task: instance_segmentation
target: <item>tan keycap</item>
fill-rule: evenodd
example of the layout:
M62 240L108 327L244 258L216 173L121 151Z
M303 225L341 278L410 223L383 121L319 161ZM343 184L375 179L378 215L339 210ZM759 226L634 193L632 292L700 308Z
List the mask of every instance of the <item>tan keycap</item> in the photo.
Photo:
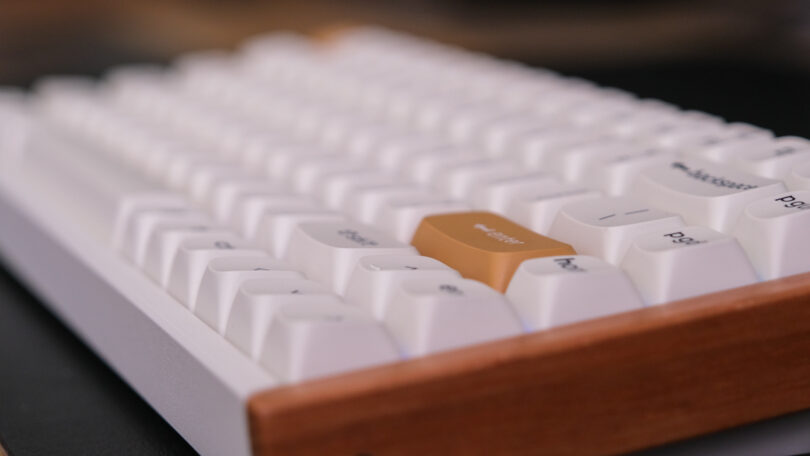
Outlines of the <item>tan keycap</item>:
M495 214L487 212L464 212L424 217L413 238L412 243L422 255L433 257L456 269L465 277L481 281L499 291L504 292L513 274L522 261L531 258L560 255L570 255L576 253L571 246L536 233Z

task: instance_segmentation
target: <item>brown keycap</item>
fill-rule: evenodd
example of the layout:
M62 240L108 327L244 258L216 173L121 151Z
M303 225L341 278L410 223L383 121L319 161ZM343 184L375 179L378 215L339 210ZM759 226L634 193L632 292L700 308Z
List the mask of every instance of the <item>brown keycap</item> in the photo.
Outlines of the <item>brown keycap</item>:
M412 243L422 255L433 257L456 269L465 277L481 281L499 291L504 292L514 272L522 261L530 258L561 255L570 255L576 253L571 246L536 233L495 214L487 212L464 212L424 217L413 238Z

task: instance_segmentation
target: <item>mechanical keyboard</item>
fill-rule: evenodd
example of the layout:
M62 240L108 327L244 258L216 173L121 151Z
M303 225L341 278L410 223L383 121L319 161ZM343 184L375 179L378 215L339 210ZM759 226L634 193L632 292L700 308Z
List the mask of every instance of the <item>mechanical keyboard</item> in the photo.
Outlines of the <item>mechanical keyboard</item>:
M201 453L224 455L331 454L602 454L632 451L810 408L810 246L801 239L810 231L810 140L775 136L770 131L539 69L377 28L358 28L321 41L281 32L258 37L234 52L204 52L185 55L166 68L142 64L114 69L99 81L76 77L46 77L30 92L0 91L0 251L4 263Z

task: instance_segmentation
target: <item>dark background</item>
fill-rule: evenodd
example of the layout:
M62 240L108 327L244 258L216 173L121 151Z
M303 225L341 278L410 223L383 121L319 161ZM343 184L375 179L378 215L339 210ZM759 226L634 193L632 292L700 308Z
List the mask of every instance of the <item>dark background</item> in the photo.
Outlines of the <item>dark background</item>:
M144 0L132 2L100 0L0 0L0 85L30 86L39 76L50 74L100 74L113 65L136 62L167 62L180 53L198 49L231 48L250 35L280 29L316 34L355 24L376 23L579 76L693 109L703 110L731 120L748 122L772 129L775 133L810 137L810 0L598 1L495 2L451 0L372 1ZM192 450L165 422L0 266L0 442L12 456L97 454L134 455L194 454Z
M198 49L231 48L250 36L270 30L282 29L313 33L356 24L375 23L573 74L694 109L704 110L734 121L746 121L773 129L778 134L810 135L810 91L807 84L810 72L810 2L806 0L564 0L533 2L511 0L492 2L469 0L338 0L136 0L0 0L0 85L28 86L40 75L72 73L99 75L113 65L134 62L167 62L180 53Z

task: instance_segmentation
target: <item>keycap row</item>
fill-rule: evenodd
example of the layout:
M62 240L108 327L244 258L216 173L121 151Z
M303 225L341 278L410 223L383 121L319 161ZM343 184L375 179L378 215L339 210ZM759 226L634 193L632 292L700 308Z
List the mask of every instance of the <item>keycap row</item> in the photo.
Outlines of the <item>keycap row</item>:
M361 203L343 210L363 221L376 224L405 242L409 241L422 218L433 213L465 210L467 205L442 200L414 186L403 183L390 184L391 177L369 168L347 162L338 156L330 161L317 153L309 161L292 165L292 188L302 193L320 193L323 201L332 201L339 207L341 200ZM806 199L800 195L779 193L785 190L779 183L737 172L729 175L730 170L720 166L685 160L672 162L669 166L644 169L634 185L649 205L681 213L688 223L707 226L728 233L732 231L746 205L768 194L781 198ZM514 169L504 170L500 178L488 186L483 199L495 206L513 201L507 214L539 232L548 233L560 207L575 200L597 197L597 193L559 183L549 176L533 174L515 175ZM273 194L271 204L286 206L300 204L297 218L337 218L338 214L316 210L307 200L291 201L292 196L268 188L269 184L261 179L250 180L243 171L234 172L233 166L218 164L209 170L203 169L195 181L204 183L223 176L235 178L222 194L235 196L261 188ZM807 266L799 251L788 247L785 239L774 239L764 244L742 234L744 243L762 278L772 278L805 271ZM600 243L615 236L600 236L598 223L591 232L581 231L557 228L552 235L573 245L581 252L597 255L618 264L632 237L622 236L623 241L610 240L607 246ZM465 161L446 172L441 168L458 157L440 152L432 156L432 175L454 178L468 186L480 181L481 174L493 170L492 163L487 161ZM779 238L779 232L800 232L806 224L806 217L788 217L800 211L792 211L777 220L769 220L765 231ZM252 221L241 225L246 235L279 231L258 228L259 213L268 206L254 200L252 216L244 215L239 219ZM588 207L603 208L605 215L619 213L612 200L593 201ZM222 219L228 219L231 197L217 199L216 210ZM288 238L283 235L269 242L275 255L283 253ZM740 234L750 230L749 226L763 223L747 217L740 222ZM280 155L293 163L297 148ZM191 193L201 200L206 191L204 185ZM621 226L625 233L638 232L640 226L630 226ZM515 198L516 192L526 192L528 199ZM319 182L327 182L317 191L312 190ZM776 226L793 226L786 231ZM361 189L354 193L346 188ZM580 224L586 219L575 217Z
M409 228L401 231L403 233L399 236L404 239L402 240L407 240L412 232L417 223L420 218L419 215L425 215L424 213L422 214L418 214L414 217L410 217ZM705 223L705 215L707 211L705 209L702 213L702 219L700 213L696 216L694 218ZM733 216L740 211L739 206L732 211L732 217L728 217L731 219L735 218ZM545 217L547 221L541 222L548 226L552 217ZM398 217L385 217L384 220L396 220ZM542 207L547 201L541 201L544 198L539 198L541 202L540 206ZM490 163L483 163L481 167L482 168L486 167L483 165L490 165ZM534 225L531 225L540 231L546 232L538 228ZM183 118L187 120L187 117L180 116L177 118ZM297 184L296 188L299 188L300 191L302 189ZM315 181L315 179L310 179L310 182ZM183 112L188 113L188 110L184 111L180 110ZM349 179L355 176L348 176ZM323 161L320 157L318 161ZM330 191L326 194L332 194ZM723 225L722 221L719 225ZM284 245L283 241L280 245ZM439 161L440 165L443 162ZM707 203L704 207L709 205ZM438 158L444 158L443 156ZM304 184L303 187L307 187ZM576 194L578 192L572 192ZM440 209L446 209L445 207ZM200 130L205 130L203 129L197 129ZM485 166L488 168L490 166ZM691 196L690 194L686 196ZM539 217L542 219L543 217ZM306 173L303 174L306 175ZM309 174L312 175L312 173ZM616 261L616 259L613 260Z
M460 278L459 273L433 258L418 255L416 250L365 226L346 221L301 223L296 226L283 260L276 259L226 229L211 224L202 213L188 207L140 208L135 202L119 218L122 231L119 248L150 277L184 305L247 354L284 379L294 381L392 361L404 356L417 356L519 334L523 331L546 328L642 307L642 301L626 276L618 269L596 258L574 255L540 258L522 263L505 297L479 282ZM604 293L611 297L594 306L593 293Z
M543 259L553 265L584 261L593 271L593 277L555 265L555 274L527 269L517 274L516 287L510 296L517 310L502 295L478 282L461 279L456 271L431 258L416 255L415 250L365 226L346 221L293 224L283 259L275 258L192 206L177 194L156 188L126 196L119 204L113 237L119 249L166 291L246 353L284 379L294 381L391 361L403 355L416 356L521 333L524 327L538 329L641 307L641 301L628 280L619 270L594 258L571 256ZM563 281L575 283L542 301L530 289L537 280L554 280L560 272L572 276ZM616 297L597 307L575 294L591 281ZM99 144L79 144L81 154L67 154L74 151L50 149L51 154L75 159L102 160ZM86 171L85 163L74 163ZM380 325L370 315L385 323Z
M741 175L742 187L747 191L732 195L713 195L709 198L703 197L701 188L689 180L688 172L679 173L686 165L674 161L682 166L676 167L657 168L664 172L645 181L653 188L638 192L648 198L651 205L661 207L681 213L689 223L706 225L726 232L730 231L734 221L738 219L745 205L753 201L756 197L768 194L776 194L783 189L776 183ZM384 189L399 197L406 195L413 200L411 204L382 206L389 211L379 211L366 219L358 217L367 222L376 222L394 234L402 241L408 241L423 216L438 212L446 212L450 210L463 210L466 206L438 201L434 197L411 187L395 185ZM559 198L543 198L542 190L538 196L538 181L551 178L531 175L517 186L533 192L528 204L523 204L523 200L518 200L513 206L519 209L511 214L517 220L541 232L547 232L556 216L556 210L571 199L578 199L597 195L578 189L568 189L550 184L550 193ZM336 158L332 163L317 154L311 163L306 163L294 168L293 175L301 177L293 180L293 188L306 193L314 183L322 181L322 177L336 177L336 186L324 186L328 190L324 193L339 203L340 197L333 190L341 184L355 183L359 180L356 171L363 173L377 182L388 177L367 169L359 168L354 164L348 164L340 158ZM796 267L770 267L770 271L766 271L770 265L780 262L789 251L785 248L779 249L770 248L776 243L769 243L769 250L758 263L761 275L767 278L801 271L804 266L800 264ZM600 249L592 249L583 243L592 241L584 236L572 238L563 231L562 238L582 251L601 253ZM453 168L447 174L435 171L448 163L448 153L431 156L433 165L426 168L433 169L432 175L453 175ZM478 170L489 171L493 168L492 162L464 162L458 171ZM455 180L468 183L480 181L481 174L467 173L466 178ZM620 254L604 254L600 255L617 264L624 249L619 248ZM508 188L522 177L512 175L512 179L502 177L499 183L505 183ZM276 253L281 253L287 244L282 236L281 241L274 242ZM497 190L501 190L503 186L496 186L496 191L489 194L491 200L497 199ZM379 193L380 188L371 187L371 200ZM664 200L664 196L671 196L673 188L678 192L678 197ZM614 213L612 206L608 204L605 208L607 214ZM660 175L667 176L676 175L676 179L659 179ZM796 195L783 195L779 198L796 198ZM663 186L659 183L668 181L675 184ZM204 172L201 181L205 182L209 177ZM159 99L164 100L171 97L165 93ZM181 105L181 113L190 111ZM712 175L702 169L703 176ZM501 201L513 199L508 197L501 197ZM456 157L449 155L451 164ZM178 116L187 122L189 117ZM361 198L351 198L351 200L364 200L360 194ZM204 128L196 128L192 130L204 131ZM527 206L529 211L519 211ZM718 174L726 172L726 169L721 169ZM272 169L287 169L276 166ZM268 232L254 229L249 231ZM359 211L348 211L355 214ZM650 195L660 195L651 198ZM417 159L417 164L422 163Z

